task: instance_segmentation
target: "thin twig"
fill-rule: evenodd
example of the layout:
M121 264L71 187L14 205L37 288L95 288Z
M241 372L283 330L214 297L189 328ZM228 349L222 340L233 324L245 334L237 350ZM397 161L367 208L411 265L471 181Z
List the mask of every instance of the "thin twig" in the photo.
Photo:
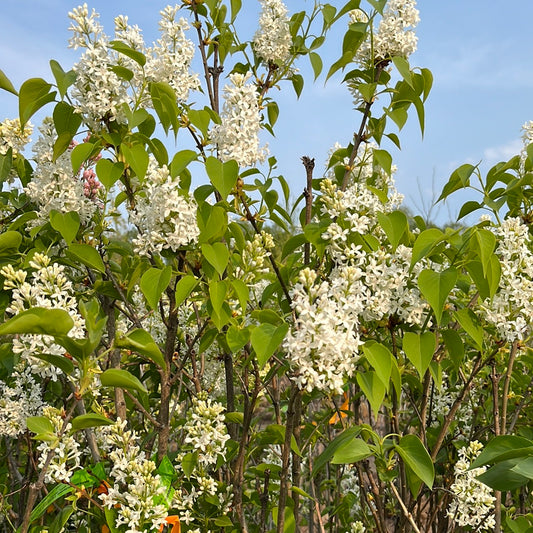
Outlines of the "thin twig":
M400 505L405 516L415 531L417 533L421 533L414 520L411 513L408 510L394 485L394 482L390 482L390 486L393 493Z

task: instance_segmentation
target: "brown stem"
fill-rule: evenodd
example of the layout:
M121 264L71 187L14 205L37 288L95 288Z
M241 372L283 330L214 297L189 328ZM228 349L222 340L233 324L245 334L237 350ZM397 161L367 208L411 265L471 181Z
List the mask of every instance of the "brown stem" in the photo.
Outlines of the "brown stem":
M508 431L509 435L513 432L515 426L519 418L521 412L528 401L531 397L533 393L533 376L529 383L527 388L513 414L513 417L509 426Z
M495 363L493 360L490 377L492 384L494 431L495 436L499 436L501 432L499 406L499 384L501 377L497 372ZM495 491L494 514L495 522L494 529L494 533L501 533L501 504L502 502L501 497L502 495L500 491Z
M394 486L394 482L391 482L390 485L391 489L401 508L405 516L413 528L416 533L421 533L419 529L416 524L412 515L408 510L405 504L400 495L397 491L396 487Z
M259 497L261 506L260 523L260 533L266 533L267 529L267 519L268 509L269 493L270 469L266 469L264 472L264 478L263 489Z
M312 188L313 172L315 165L315 160L304 155L301 159L306 171L306 187L304 190L304 194L306 202L305 215L305 225L307 225L311 222L313 198ZM304 263L307 264L310 262L310 243L306 242L304 246Z
M282 467L280 475L280 486L277 523L277 533L284 533L284 521L285 509L287 502L289 487L288 477L290 458L291 445L293 434L296 414L295 405L297 398L301 393L296 385L292 385L287 410L287 418L285 428L285 438L282 450Z
M300 530L299 525L299 507L300 503L299 494L294 488L299 488L301 479L301 464L300 455L294 452L292 454L292 498L294 503L293 512L295 523L295 533L299 533ZM293 434L298 448L300 448L301 440L301 426L302 404L302 395L298 394L295 400L295 404L294 408L295 412L295 419L293 425Z
M271 253L268 256L273 269L276 276L281 286L285 296L290 306L292 303L292 299L289 292L288 288L283 279L274 258ZM241 194L240 199L241 201L246 213L246 218L251 224L256 234L261 235L261 233L244 197Z
M345 191L348 184L350 175L360 146L364 138L364 133L368 119L370 115L371 108L374 102L372 98L366 103L359 130L354 136L354 144L346 169L343 179L341 190ZM374 77L374 81L377 82L383 70L388 63L388 61L381 61L376 66Z
M519 345L518 341L514 341L511 348L509 360L505 377L503 389L502 394L502 404L501 427L502 434L506 434L509 389L510 387L511 380L514 363L518 352Z

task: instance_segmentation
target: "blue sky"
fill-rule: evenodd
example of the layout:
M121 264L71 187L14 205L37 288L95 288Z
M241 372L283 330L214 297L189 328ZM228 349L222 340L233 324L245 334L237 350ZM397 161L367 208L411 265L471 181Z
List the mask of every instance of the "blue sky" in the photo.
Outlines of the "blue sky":
M419 49L411 58L411 65L428 67L434 74L435 84L427 104L426 134L422 141L414 115L401 134L402 150L390 149L398 169L397 186L406 196L407 203L420 209L438 195L453 169L466 162L477 163L482 160L485 168L518 152L522 124L533 117L533 33L530 28L533 17L533 2L529 0L511 0L504 5L479 0L418 0L421 22L417 30ZM313 86L308 81L301 99L297 102L289 84L278 95L281 114L277 127L278 137L266 139L279 162L279 172L284 174L298 195L303 187L304 171L300 161L302 154L314 157L320 170L330 147L337 141L345 144L350 141L360 117L352 110L350 94L334 79L326 85L320 80ZM52 80L47 61L52 58L58 60L66 70L76 61L77 54L65 46L69 37L67 12L78 4L63 0L2 0L2 16L0 20L0 67L17 87L27 78L40 76ZM111 34L113 17L121 13L129 15L131 23L140 25L148 42L156 38L158 12L168 2L148 1L96 0L88 5L101 13L104 25ZM257 23L258 1L243 0L246 23L243 28L251 38ZM17 115L16 99L3 91L0 95L0 119ZM453 218L465 197L458 196L450 204L433 213L442 222ZM342 43L332 40L324 51L326 64L336 59ZM312 0L285 0L292 13L312 5ZM304 75L308 68L306 59L300 66ZM339 6L345 2L330 0L332 4Z

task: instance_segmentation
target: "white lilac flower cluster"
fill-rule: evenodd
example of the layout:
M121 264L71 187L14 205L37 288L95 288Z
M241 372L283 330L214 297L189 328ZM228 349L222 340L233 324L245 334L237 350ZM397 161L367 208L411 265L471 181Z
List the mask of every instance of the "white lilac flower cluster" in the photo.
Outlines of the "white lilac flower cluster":
M79 61L73 68L77 76L72 92L76 108L90 127L97 129L113 121L124 122L126 118L123 109L124 105L151 107L150 100L146 92L147 82L166 82L176 91L177 100L184 102L189 98L189 91L199 89L198 75L190 72L190 67L194 52L194 45L184 35L189 26L185 18L175 19L179 6L168 6L160 12L161 18L159 25L161 37L153 47L146 47L140 28L129 25L127 16L120 16L115 19L115 34L114 39L122 42L145 56L146 62L143 68L133 59L112 49L109 38L98 21L99 15L94 11L89 15L86 3L69 13L71 24L69 29L73 34L69 42L72 48L81 47L85 49ZM131 80L123 78L124 67L130 71Z
M11 377L12 381L11 386L0 381L0 436L6 436L11 438L15 438L27 429L26 420L28 417L40 415L44 405L41 388L38 384L28 368L21 368L14 371Z
M351 377L355 373L356 364L359 359L359 348L363 343L360 338L359 326L360 322L359 317L364 311L365 302L360 290L362 286L359 282L360 273L357 268L347 267L332 271L329 281L317 279L317 273L309 269L305 269L300 272L299 281L293 289L293 308L297 315L294 326L285 338L284 345L288 352L289 359L296 372L295 381L300 388L310 391L316 389L328 393L341 394L345 376Z
M159 253L164 250L176 251L180 248L196 241L199 234L199 230L196 220L196 202L191 196L181 191L179 177L172 177L167 165L159 166L155 158L151 155L148 169L146 174L135 210L130 213L130 221L137 226L139 233L133 241L135 252L141 255L148 255L152 253Z
M528 227L519 218L511 217L504 220L501 225L493 229L498 239L498 244L495 252L501 263L501 274L498 291L490 301L486 301L481 304L486 319L495 326L501 338L509 342L526 339L532 333L533 301L533 260L532 243Z
M225 85L223 92L225 101L220 115L221 123L214 126L209 133L211 139L218 149L218 155L222 161L235 160L242 166L250 166L260 162L264 162L268 154L268 148L260 146L259 133L261 126L261 117L257 91L255 84L246 84L251 76L250 71L244 75L237 73L229 74L231 84Z
M65 266L54 263L50 264L50 257L36 252L29 264L34 271L29 275L32 279L28 280L28 272L21 270L15 270L12 265L7 265L0 270L0 274L5 278L4 289L12 289L12 297L11 302L6 311L9 315L16 315L28 309L35 307L50 309L61 309L68 312L74 323L69 333L70 338L84 338L84 321L78 311L78 307L71 281L64 274ZM13 339L13 352L20 355L22 367L28 366L32 373L44 378L48 377L55 381L60 373L60 369L36 357L35 354L47 354L61 356L65 355L65 349L54 342L54 338L48 335L24 334Z
M368 39L364 41L358 50L355 59L364 67L391 59L393 57L402 57L407 59L417 48L417 39L414 29L420 21L419 12L416 8L416 0L389 0L377 27L372 29ZM368 18L361 12L350 13L351 22L367 22Z
M198 397L193 399L192 407L187 412L187 417L183 428L185 435L184 444L190 446L197 457L197 462L193 470L187 477L191 486L184 484L175 492L173 505L179 510L179 520L188 525L195 522L195 506L200 498L206 497L212 502L214 498L218 498L221 514L228 514L231 500L230 491L221 491L211 472L220 460L224 461L226 454L226 443L230 438L227 432L223 415L224 407L219 403L208 398L206 393L201 393ZM177 467L179 469L184 456L179 454Z
M260 0L262 7L259 22L259 28L255 34L253 40L253 48L258 57L266 63L277 65L278 67L284 65L290 57L290 49L292 42L289 25L288 10L284 3L280 0Z
M19 118L14 119L6 119L0 123L0 155L5 155L11 147L13 157L23 151L25 146L31 141L30 136L32 134L33 128L32 123L27 122L22 130Z
M411 249L401 244L394 251L384 243L385 234L378 223L377 213L388 213L401 206L402 196L396 192L393 178L373 166L373 146L366 146L357 161L345 191L340 190L330 178L322 179L320 203L322 219L332 219L321 237L327 241L326 248L334 263L334 268L327 281L322 279L308 269L301 271L299 282L293 290L293 307L297 317L294 326L286 339L285 344L292 366L297 372L296 380L300 387L309 390L316 388L328 393L341 393L345 377L354 376L362 342L359 333L362 325L369 321L380 320L393 316L411 325L422 325L430 309L417 288L417 277L421 270L429 266L428 262L419 261L411 270ZM382 244L371 251L363 249L363 235L377 238ZM385 193L382 199L376 192L379 188ZM430 268L443 268L432 264Z
M43 414L52 424L56 438L51 441L45 441L40 444L37 449L40 453L38 464L39 469L44 468L49 453L53 451L53 455L46 472L44 479L46 483L61 482L69 482L73 474L80 466L80 460L81 454L80 445L70 433L72 426L69 422L65 425L64 417L65 413L55 408L46 406L42 409Z
M110 449L107 456L112 465L109 475L110 485L107 492L100 495L104 507L116 509L116 519L115 524L116 529L126 524L128 533L142 533L147 530L156 531L165 523L172 494L167 494L167 488L156 471L156 464L147 458L138 444L138 437L135 431L126 429L126 421L118 419L115 424L100 429L100 437L106 439L106 446Z
M480 453L483 446L477 441L473 441L459 450L459 459L454 468L455 480L450 489L454 496L446 514L460 527L470 526L477 531L492 531L495 525L494 512L494 503L495 499L490 488L476 478L486 471L486 467L470 469L470 465Z
M88 175L86 180L82 174L79 178L73 170L70 155L70 149L54 160L53 146L57 139L57 135L51 118L46 118L39 129L40 136L32 148L36 165L32 179L24 190L29 198L39 206L38 217L29 224L35 226L46 223L52 210L56 210L63 213L70 212L78 213L81 223L87 224L95 212L98 206L93 198L87 196Z

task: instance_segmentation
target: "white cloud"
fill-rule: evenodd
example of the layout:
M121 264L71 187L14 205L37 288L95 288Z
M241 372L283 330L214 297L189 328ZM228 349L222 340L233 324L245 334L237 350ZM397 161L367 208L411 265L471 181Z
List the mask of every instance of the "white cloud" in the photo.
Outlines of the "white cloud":
M522 141L519 139L515 139L502 144L502 145L486 148L483 153L483 158L484 162L491 165L501 161L506 161L518 154L519 154L522 148Z

